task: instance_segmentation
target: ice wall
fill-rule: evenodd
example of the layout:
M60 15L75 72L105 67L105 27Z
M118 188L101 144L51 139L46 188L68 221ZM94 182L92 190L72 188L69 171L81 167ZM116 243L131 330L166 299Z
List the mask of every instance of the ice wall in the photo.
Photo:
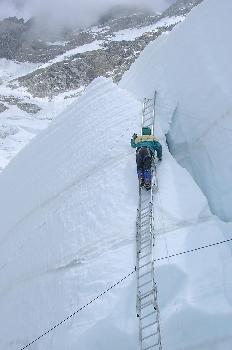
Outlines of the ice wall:
M171 151L179 162L189 170L207 197L212 211L224 220L232 221L232 184L231 180L232 166L231 148L232 144L231 130L232 126L232 67L231 62L232 50L231 31L230 27L232 8L232 2L228 0L206 0L201 4L193 9L185 21L177 26L169 35L164 35L146 48L139 58L125 75L120 84L123 87L128 89L141 99L145 96L152 95L156 88L159 92L160 99L159 104L163 106L158 109L158 117L166 132L170 116L172 119L168 139Z

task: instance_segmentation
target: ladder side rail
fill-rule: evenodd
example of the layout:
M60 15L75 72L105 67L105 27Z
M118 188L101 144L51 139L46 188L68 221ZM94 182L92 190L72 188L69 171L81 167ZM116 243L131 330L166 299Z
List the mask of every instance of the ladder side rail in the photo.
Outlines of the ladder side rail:
M139 188L139 206L137 211L136 232L136 247L137 251L136 256L137 295L136 309L139 320L139 341L141 350L149 349L158 350L162 350L160 329L159 312L157 300L157 289L155 279L153 256L153 249L155 241L154 226L154 208L153 204L154 196L154 189L153 185L150 191L150 195ZM152 135L154 135L155 115L157 93L155 90L154 98L144 98L142 115L141 128L148 126L152 128ZM156 169L153 161L152 168L152 175L156 175Z
M153 137L154 135L155 126L156 112L156 107L157 95L157 91L155 91L154 96L153 112L153 121L152 132Z

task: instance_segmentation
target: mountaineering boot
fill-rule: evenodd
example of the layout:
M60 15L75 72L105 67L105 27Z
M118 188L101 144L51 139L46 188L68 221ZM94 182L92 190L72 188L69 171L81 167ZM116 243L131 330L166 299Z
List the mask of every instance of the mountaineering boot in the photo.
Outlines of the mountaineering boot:
M147 191L151 190L151 182L146 182L145 181L144 186Z

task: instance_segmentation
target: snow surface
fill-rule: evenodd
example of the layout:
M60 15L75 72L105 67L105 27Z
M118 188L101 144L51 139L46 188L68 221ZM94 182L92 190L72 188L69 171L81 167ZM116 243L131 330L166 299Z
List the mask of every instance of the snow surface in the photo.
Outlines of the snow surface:
M114 31L114 35L111 40L114 41L120 41L125 40L130 41L134 40L139 37L148 32L158 31L159 28L172 26L184 20L186 16L174 16L172 17L167 17L151 25L139 28L122 30L115 32Z
M17 105L11 105L11 103L4 103L8 108L5 112L1 113L0 118L0 171L5 168L16 154L28 144L32 139L35 136L44 129L47 128L51 121L73 102L77 98L67 99L63 97L68 96L73 93L77 93L83 90L83 88L63 94L53 98L53 100L36 98L32 97L24 88L18 88L12 91L12 89L3 84L0 89L2 96L12 96L19 99L24 103L34 103L40 107L42 110L35 115L31 115L18 108Z
M232 163L230 152L232 146L231 131L231 122L232 104L231 100L232 88L232 67L231 63L232 47L230 36L230 19L232 8L232 2L227 0L206 0L201 4L193 9L184 22L174 28L170 36L163 36L147 47L125 76L120 86L125 87L139 98L152 94L155 88L163 95L166 104L172 106L173 110L177 107L172 119L172 124L168 138L171 150L179 162L189 170L207 197L212 211L224 220L232 221L232 187L231 183ZM166 115L161 115L159 119L164 119Z
M30 114L18 108L17 104L13 104L12 102L4 102L4 104L8 109L0 114L0 171L5 168L18 152L22 149L43 129L47 128L50 122L73 102L84 89L84 87L54 96L51 101L48 97L44 99L34 97L23 87L12 88L8 86L9 81L38 68L38 64L19 63L3 59L0 62L0 68L2 84L0 87L0 96L9 98L12 97L17 99L23 103L34 103L42 109L36 115Z
M55 58L40 66L38 67L41 69L45 68L55 63L60 62L73 56L79 53L82 53L95 50L102 49L102 46L101 46L103 42L102 40L96 40L88 44L82 45L70 50L66 51L64 54L60 55L59 55Z
M34 70L38 68L39 64L31 63L27 62L22 63L1 58L0 61L0 82L7 81L18 78L20 76L28 74Z
M169 132L170 146L172 150L176 145L172 138L175 129L177 141L182 135L171 122L173 117L179 120L183 106L189 102L188 116L202 106L201 100L187 98L188 86L185 79L187 72L171 83L170 75L179 65L177 50L191 56L191 50L187 51L182 48L188 43L187 36L192 34L192 22L202 26L202 20L223 25L230 6L229 0L222 0L223 8L214 0L206 1L192 12L187 20L168 36L162 36L156 43L149 46L130 70L118 87L109 80L99 78L90 85L82 96L72 104L54 121L13 159L0 175L0 210L1 214L0 251L0 349L9 350L19 349L113 284L132 270L135 263L135 223L138 198L135 159L134 151L130 147L129 141L132 132L139 132L142 97L153 95L155 87L159 89L157 108L156 133L163 145L164 153L163 161L158 168L159 190L155 197L155 222L157 235L155 259L232 237L232 223L225 223L211 213L208 201L189 172L181 166L171 154L165 144L165 134ZM232 345L232 304L231 245L225 244L156 262L156 276L161 316L161 329L163 350L230 350ZM138 349L138 321L135 314L136 292L135 275L127 280L35 344L30 348L38 350L99 350ZM210 125L204 114L191 134L195 135L202 126ZM184 131L194 127L192 118L183 119ZM192 69L191 83L201 82L197 69ZM203 57L217 43L216 39L205 48L201 47ZM186 37L178 47L176 40L178 33L185 33ZM183 147L189 152L189 144L183 141ZM212 162L211 169L215 177L217 171ZM163 50L168 54L169 64L164 55ZM181 61L184 68L185 59L190 58L185 56ZM215 12L220 15L215 23ZM223 163L221 173L228 165ZM225 145L228 146L225 133Z

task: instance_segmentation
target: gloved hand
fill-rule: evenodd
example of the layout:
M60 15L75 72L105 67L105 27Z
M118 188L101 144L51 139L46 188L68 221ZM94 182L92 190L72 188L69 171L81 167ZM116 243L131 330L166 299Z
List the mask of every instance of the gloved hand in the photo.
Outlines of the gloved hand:
M135 132L132 137L134 140L137 138L137 134Z

